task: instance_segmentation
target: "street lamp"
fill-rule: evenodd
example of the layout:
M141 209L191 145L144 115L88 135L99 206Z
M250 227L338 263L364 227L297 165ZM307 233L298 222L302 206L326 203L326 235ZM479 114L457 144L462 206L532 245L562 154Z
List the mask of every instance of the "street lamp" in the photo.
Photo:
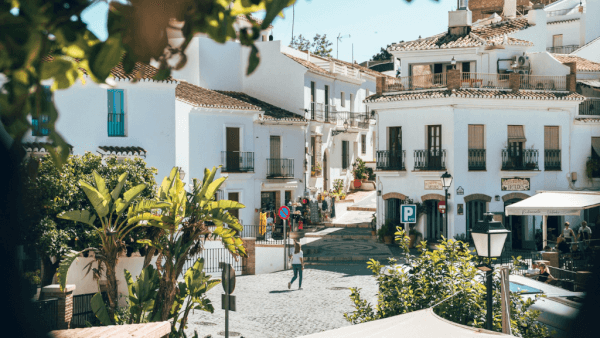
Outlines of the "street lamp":
M445 190L445 206L446 210L445 217L445 234L447 238L448 236L448 218L449 210L450 210L448 206L448 189L450 188L452 181L452 176L447 172L445 172L441 177L442 184Z
M332 132L332 136L337 136L339 134L347 132L348 130L349 125L347 120L345 120L343 124L344 129L342 130L333 130Z
M501 222L493 220L493 213L484 213L484 219L477 222L471 231L472 236L478 257L488 258L488 262L486 266L480 269L486 273L487 307L486 325L488 330L492 330L493 323L492 308L492 280L493 268L489 259L501 256L506 238L511 231L504 228Z

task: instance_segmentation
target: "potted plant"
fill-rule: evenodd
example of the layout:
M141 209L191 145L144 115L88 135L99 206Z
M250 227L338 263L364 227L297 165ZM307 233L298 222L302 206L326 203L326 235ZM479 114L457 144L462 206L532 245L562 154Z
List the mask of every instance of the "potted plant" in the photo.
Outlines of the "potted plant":
M366 171L366 167L365 163L362 159L358 158L357 158L353 165L354 184L354 188L360 188L362 180Z
M419 238L422 238L422 234L413 227L411 227L411 228L409 231L409 237L410 241L409 244L409 248L414 248L415 246L415 244Z
M376 213L373 213L371 223L371 235L374 236L376 235L376 226L377 222Z
M322 168L321 163L319 163L317 162L314 167L315 174L318 176L322 175L321 174Z
M387 246L393 244L394 234L396 231L396 225L394 224L389 220L385 223L386 232L383 237L384 242Z
M377 232L378 239L382 242L384 242L384 238L387 236L388 230L387 224L384 224Z
M342 192L340 195L340 200L345 200L346 196L346 194Z

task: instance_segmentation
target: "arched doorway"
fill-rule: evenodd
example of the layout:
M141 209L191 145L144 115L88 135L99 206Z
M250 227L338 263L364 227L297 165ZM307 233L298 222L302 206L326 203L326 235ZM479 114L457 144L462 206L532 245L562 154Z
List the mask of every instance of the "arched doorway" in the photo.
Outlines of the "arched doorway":
M504 226L512 232L507 238L505 245L506 249L524 249L524 237L526 218L523 216L510 215L512 216L504 216ZM505 207L518 202L522 199L512 199L505 201L504 206Z
M328 152L326 151L323 156L323 163L322 167L323 175L323 191L325 192L329 190L328 187L328 160L327 158Z
M422 196L421 199L426 207L426 239L432 241L436 241L440 239L444 233L444 216L446 215L440 213L438 209L438 205L440 201L444 201L445 197L439 194L428 194Z
M483 215L487 210L487 203L491 202L492 197L484 194L472 194L464 197L464 201L466 205L465 215L466 217L466 229L465 233L468 240L471 241L471 230L479 220L483 220Z

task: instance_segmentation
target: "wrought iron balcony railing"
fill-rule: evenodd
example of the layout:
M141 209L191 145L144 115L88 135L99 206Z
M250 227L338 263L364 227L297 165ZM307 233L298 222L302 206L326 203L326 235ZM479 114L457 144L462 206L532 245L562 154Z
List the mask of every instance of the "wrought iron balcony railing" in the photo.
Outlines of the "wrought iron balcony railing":
M346 121L348 128L352 128L369 129L369 116L367 113L347 112L343 111L339 111L335 113L337 122L337 125L343 126Z
M579 115L600 115L600 98L586 98L586 100L579 104Z
M486 170L486 149L468 149L468 170Z
M538 163L539 151L536 149L528 149L516 150L502 149L502 170L538 170Z
M569 54L579 48L579 45L564 45L566 46L561 46L547 47L547 52L552 53L565 54Z
M276 158L278 159L267 159L267 178L294 178L294 159L282 159Z
M221 151L221 163L223 166L221 170L223 172L254 172L254 152L226 151Z
M335 123L336 119L335 106L331 105L326 105L322 103L311 102L308 110L305 110L305 119L310 120L331 123Z
M376 170L389 170L394 171L401 170L405 170L405 157L406 151L394 151L386 150L382 151L376 151Z
M545 152L544 165L544 169L547 170L561 170L561 150L557 149L551 149L553 150L546 149Z
M436 150L432 149L424 150L414 150L414 170L445 170L446 150L442 149Z

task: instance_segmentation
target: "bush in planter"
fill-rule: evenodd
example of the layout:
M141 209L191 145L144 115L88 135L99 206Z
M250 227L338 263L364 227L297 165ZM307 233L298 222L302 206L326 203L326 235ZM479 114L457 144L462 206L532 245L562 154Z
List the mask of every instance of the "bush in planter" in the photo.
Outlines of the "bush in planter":
M365 173L367 172L367 168L364 161L362 160L363 159L357 158L355 162L353 164L353 172L354 178L360 180L364 178L365 178Z

